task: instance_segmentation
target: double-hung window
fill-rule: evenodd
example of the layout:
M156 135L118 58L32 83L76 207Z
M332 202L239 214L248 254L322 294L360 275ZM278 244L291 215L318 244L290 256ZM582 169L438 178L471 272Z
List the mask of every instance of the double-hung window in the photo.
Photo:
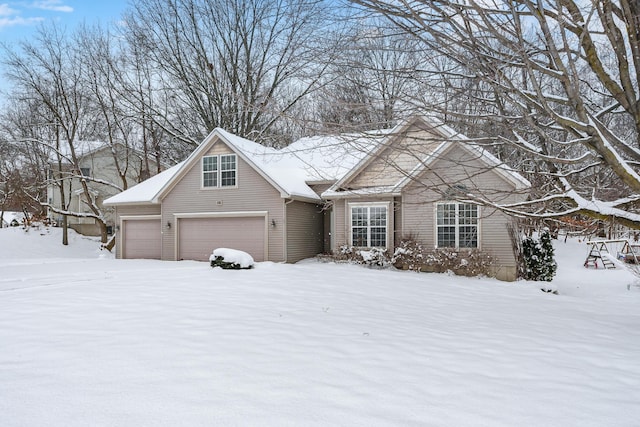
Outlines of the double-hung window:
M387 247L387 224L388 210L387 205L354 205L350 207L351 219L351 245L359 247Z
M479 209L477 205L466 203L449 202L437 204L436 211L437 235L437 247L444 248L477 248L479 242L478 238L479 230Z
M220 155L204 156L202 159L202 184L204 188L221 187L232 187L236 186L237 178L237 160L235 154L231 154L227 155Z

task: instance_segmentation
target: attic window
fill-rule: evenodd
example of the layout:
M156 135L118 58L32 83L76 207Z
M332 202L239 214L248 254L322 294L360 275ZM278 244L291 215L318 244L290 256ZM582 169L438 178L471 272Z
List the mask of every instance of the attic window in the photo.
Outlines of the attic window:
M222 155L204 156L202 159L202 185L206 188L229 187L235 187L237 182L237 160L235 154L230 154L228 155Z
M80 170L82 176L85 176L89 178L91 169L87 167L81 167Z
M459 197L464 196L468 193L468 190L466 186L459 184L454 184L446 189L444 193L445 199L455 199Z

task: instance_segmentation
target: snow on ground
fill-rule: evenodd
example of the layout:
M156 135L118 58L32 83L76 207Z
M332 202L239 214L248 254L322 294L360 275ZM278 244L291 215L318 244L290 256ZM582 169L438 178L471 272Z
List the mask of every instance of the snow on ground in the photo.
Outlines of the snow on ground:
M95 240L74 236L68 248L60 246L59 228L25 232L15 229L0 229L0 425L9 426L467 426L637 426L640 419L640 292L629 272L582 268L587 246L574 242L556 244L560 269L555 283L560 295L541 292L535 282L508 283L435 274L375 270L357 266L308 261L293 265L258 262L253 270L214 270L205 262L167 262L144 260L116 260L100 251Z

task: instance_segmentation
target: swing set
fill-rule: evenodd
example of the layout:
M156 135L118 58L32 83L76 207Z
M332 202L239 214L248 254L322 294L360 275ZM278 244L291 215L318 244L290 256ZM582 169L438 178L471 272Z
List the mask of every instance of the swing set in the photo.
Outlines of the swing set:
M616 259L629 264L640 264L640 244L630 244L628 240L599 240L585 242L591 247L584 263L584 268L594 267L599 268L598 262L604 269L615 269L616 267L611 255L614 254Z

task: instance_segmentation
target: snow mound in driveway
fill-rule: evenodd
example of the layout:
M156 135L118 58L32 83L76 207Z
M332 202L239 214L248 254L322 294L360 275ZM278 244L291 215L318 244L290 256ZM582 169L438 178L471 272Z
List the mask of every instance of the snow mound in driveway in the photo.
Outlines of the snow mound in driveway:
M237 265L241 268L244 269L252 268L255 264L254 260L251 255L243 251L227 248L216 248L213 252L209 259L210 263L219 260L220 258L226 263Z

